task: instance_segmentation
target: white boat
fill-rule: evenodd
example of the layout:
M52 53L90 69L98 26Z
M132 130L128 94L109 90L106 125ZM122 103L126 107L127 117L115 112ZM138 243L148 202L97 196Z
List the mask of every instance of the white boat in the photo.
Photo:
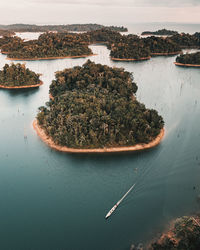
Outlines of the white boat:
M106 213L105 219L108 219L117 208L120 204L130 192L134 187L136 183L132 186L131 187L124 195L111 209L107 214Z

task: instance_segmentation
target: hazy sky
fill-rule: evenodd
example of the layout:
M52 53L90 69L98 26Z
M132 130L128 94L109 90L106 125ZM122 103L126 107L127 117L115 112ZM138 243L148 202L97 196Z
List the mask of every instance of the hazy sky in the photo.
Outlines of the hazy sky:
M181 22L200 23L200 0L0 0L0 24L13 23L26 23L47 24L84 23L101 23L106 24L138 22Z

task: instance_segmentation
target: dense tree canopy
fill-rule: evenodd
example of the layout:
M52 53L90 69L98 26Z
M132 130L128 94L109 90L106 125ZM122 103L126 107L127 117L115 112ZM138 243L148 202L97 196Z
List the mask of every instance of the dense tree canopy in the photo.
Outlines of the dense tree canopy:
M174 42L169 38L165 38L152 36L150 37L144 38L143 40L146 47L150 47L149 48L152 54L155 53L172 53L177 52L177 53L181 51L180 47Z
M83 36L78 34L58 33L45 33L39 36L38 40L24 41L20 39L16 40L16 39L12 40L8 43L2 46L2 51L8 52L8 58L31 59L43 58L60 57L89 55L93 52L88 48L89 40L88 36Z
M17 63L19 64L11 64L10 66L7 64L6 63L2 70L0 70L0 85L9 86L9 87L20 86L26 86L40 84L39 75L32 71L27 68L26 68L25 64L21 64Z
M197 53L186 54L182 54L176 58L176 62L184 64L187 64L200 65L200 52L195 52Z
M161 30L153 31L146 31L142 32L141 36L142 35L161 35L166 36L175 35L179 33L176 31L169 30L165 29L159 29Z
M174 226L170 231L161 236L161 238L156 241L157 242L152 243L150 249L155 250L198 250L200 246L200 225L199 227L200 220L199 216L194 216L197 218L187 216L183 216L185 217L180 218L175 221Z
M163 126L163 118L159 116L155 110L146 109L144 105L138 102L133 95L136 92L137 88L130 73L120 68L112 68L105 65L98 64L88 61L81 67L75 67L72 69L66 69L61 72L57 72L55 80L50 87L50 92L54 98L50 102L46 103L46 107L40 107L40 111L37 116L38 121L40 125L56 144L74 148L101 148L106 147L134 145L138 143L147 143L157 136Z
M181 34L177 34L172 36L172 37L169 38L176 43L182 48L199 48L200 46L200 39L198 35L198 33L196 33L193 35L182 33Z
M121 96L130 97L134 93L136 93L137 89L137 85L133 82L133 78L132 74L126 71L122 68L113 68L106 65L96 64L88 60L82 67L78 66L60 71L56 72L56 80L53 80L50 86L50 94L54 97L63 94L66 90L73 91L73 90L86 91L89 89L94 89L94 87L99 89L99 91L102 89L106 89L110 92L118 93Z

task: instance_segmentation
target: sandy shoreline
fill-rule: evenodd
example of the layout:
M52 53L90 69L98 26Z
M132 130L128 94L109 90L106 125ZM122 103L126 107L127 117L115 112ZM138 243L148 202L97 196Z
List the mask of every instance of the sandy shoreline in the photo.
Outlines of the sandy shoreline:
M160 143L164 136L165 131L163 127L163 129L161 129L160 133L154 140L147 144L138 144L134 146L117 147L107 148L87 149L80 149L70 148L63 146L56 145L50 137L45 134L44 130L40 127L39 126L37 121L36 118L33 122L33 127L40 138L49 146L54 149L62 152L73 153L109 153L120 152L137 151L151 148L156 146Z
M42 85L43 83L41 80L39 84L32 85L22 86L5 86L0 84L0 88L5 89L18 89L33 88L38 87Z
M115 58L111 57L111 60L116 61L140 61L147 60L151 59L150 55L149 57L145 57L137 59L126 59L122 58L124 59L120 58Z
M181 51L176 51L178 52L174 52L166 53L168 52L164 53L166 52L162 53L151 53L152 56L164 56L177 55L181 53Z
M189 64L185 64L176 62L173 63L177 66L188 67L200 67L200 65Z
M97 54L91 54L87 55L73 56L54 57L38 58L21 58L23 59L19 58L11 58L7 57L6 59L8 60L23 61L29 61L44 60L48 60L63 59L68 59L79 58L83 58L91 56L95 56Z

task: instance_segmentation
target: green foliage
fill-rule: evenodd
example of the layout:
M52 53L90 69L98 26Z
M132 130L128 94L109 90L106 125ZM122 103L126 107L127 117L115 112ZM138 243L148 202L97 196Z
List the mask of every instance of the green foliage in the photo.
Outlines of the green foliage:
M200 52L195 52L197 53L190 53L192 54L185 53L187 54L182 54L176 58L176 62L184 64L187 64L200 65Z
M181 51L180 47L173 41L169 38L165 38L152 36L150 37L144 38L143 40L146 47L150 47L149 48L152 54L153 53L172 53Z
M56 80L54 80L50 86L50 94L54 97L60 95L64 93L68 90L72 91L74 90L85 91L91 89L98 88L100 92L102 89L106 89L110 92L117 93L121 96L130 97L132 93L136 93L137 89L137 85L133 82L133 78L132 74L126 71L122 68L112 68L106 65L96 64L88 60L82 67L78 66L72 68L66 69L62 71L56 72Z
M199 217L193 218L195 217L184 216L184 217L177 219L175 222L173 229L172 229L155 242L152 243L150 249L157 250L199 250L200 248L200 234Z
M105 65L98 64L88 61L81 67L76 67L56 73L56 79L50 87L50 92L54 98L48 103L46 107L41 107L37 117L39 123L49 136L53 139L56 144L76 148L98 148L118 146L127 146L134 145L138 143L147 143L157 136L163 126L163 118L159 116L155 110L146 109L144 105L136 101L133 95L137 89L136 85L133 81L132 75L120 68L112 68Z
M83 36L78 34L58 33L43 33L37 40L27 41L25 42L21 40L17 41L13 40L2 47L2 49L8 52L8 57L12 58L33 59L41 58L58 57L76 56L87 55L92 54L92 52L88 47L88 42L89 38L87 36Z
M26 86L38 84L40 83L39 76L39 75L25 67L25 64L21 64L17 63L19 64L11 64L10 67L7 63L0 72L0 84L2 85L14 87L15 86Z
M142 35L162 35L166 36L175 35L179 33L176 31L169 30L165 29L161 29L159 30L154 32L150 31L146 31L142 32L141 36Z
M200 46L200 39L198 35L198 33L196 33L193 35L182 33L181 34L177 34L172 36L172 37L169 38L176 43L182 48L199 48Z

